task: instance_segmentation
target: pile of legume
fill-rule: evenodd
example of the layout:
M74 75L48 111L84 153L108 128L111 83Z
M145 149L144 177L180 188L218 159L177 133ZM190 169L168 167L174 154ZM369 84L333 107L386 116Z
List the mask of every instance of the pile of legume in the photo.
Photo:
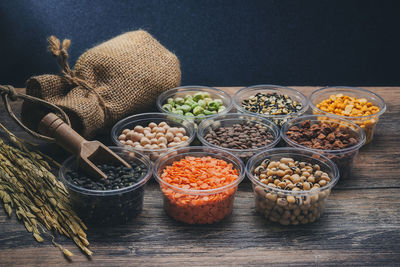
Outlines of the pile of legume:
M165 122L161 122L157 125L156 123L152 122L145 127L139 125L135 126L133 130L128 129L124 129L118 138L121 143L135 148L142 149L164 149L168 147L172 147L176 146L189 139L189 138L186 134L185 128L181 127L171 127Z
M226 108L223 103L222 99L216 98L215 99L211 98L210 94L206 92L197 92L193 96L188 94L184 97L168 98L167 103L162 106L164 109L175 114L190 116L203 117L201 116L213 115L222 112Z
M102 195L95 195L83 193L74 190L70 190L70 198L74 208L85 222L93 224L112 224L125 223L141 212L143 204L143 199L145 187L140 186L132 190L120 194ZM107 179L93 180L77 170L70 170L66 172L65 178L73 184L79 187L91 190L98 190L106 192L110 190L122 189L133 185L142 180L148 171L147 167L143 164L130 161L131 168L120 165L108 164L97 165L97 167L107 175Z
M302 104L294 100L287 95L280 94L276 93L258 93L250 98L242 101L242 107L248 111L260 114L267 115L287 115L298 112L303 108ZM282 125L286 120L281 120L275 123Z
M205 135L205 139L210 143L224 148L237 149L253 149L265 146L271 143L274 139L274 137L265 126L259 125L261 124L252 125L248 123L238 123L231 126L223 127L219 127L215 129L211 130Z
M188 156L180 160L173 162L172 166L167 166L163 171L160 178L170 185L183 189L181 191L168 186L163 185L162 189L165 199L164 203L167 213L176 220L191 224L209 224L220 221L226 216L231 213L234 197L237 187L235 186L220 192L207 194L185 192L185 190L203 190L216 189L232 183L238 179L238 174L236 169L234 169L232 164L225 161L208 156L204 157L196 157Z
M360 136L355 129L350 129L350 125L342 125L334 122L314 121L306 120L289 128L286 132L286 137L298 144L314 149L323 150L340 150L357 145L360 141ZM350 150L339 153L335 151L331 152L320 151L330 159L335 162L340 170L341 177L348 177L352 168L353 159L358 152L358 149Z
M319 218L325 206L325 201L330 192L330 189L323 190L323 188L331 182L329 175L321 170L319 165L305 162L300 162L290 158L282 158L278 161L274 161L266 160L254 169L253 173L256 179L268 186L253 185L256 199L256 210L262 214L268 219L274 222L278 222L284 225L306 223L312 222ZM291 192L300 192L302 191L306 192L303 194L296 194ZM281 189L288 192L280 192L274 189Z
M351 117L369 116L379 112L379 107L375 106L364 98L359 98L347 96L341 93L332 95L315 106L322 111L342 116L350 117L350 119L359 125L365 131L366 135L366 141L367 143L372 140L374 129L379 117L374 116L367 119L351 119Z

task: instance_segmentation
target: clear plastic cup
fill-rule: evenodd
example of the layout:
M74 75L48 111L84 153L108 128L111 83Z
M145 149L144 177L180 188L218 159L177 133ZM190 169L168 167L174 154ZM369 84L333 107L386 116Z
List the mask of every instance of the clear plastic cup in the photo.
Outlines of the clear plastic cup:
M190 145L195 137L195 132L193 123L192 123L183 117L174 114L154 113L143 113L141 114L133 115L121 120L114 125L111 131L111 137L113 142L118 146L127 148L131 150L140 152L144 154L150 158L153 162L158 159L160 155L176 148L188 146ZM132 129L138 125L145 127L152 122L159 124L161 122L165 122L171 127L183 127L186 131L186 135L190 138L187 140L174 147L172 147L161 149L153 149L135 148L131 146L121 143L118 138L124 129Z
M326 203L332 188L338 182L339 176L338 169L334 163L326 157L321 154L315 152L297 148L274 148L257 154L250 159L246 166L246 174L252 182L255 199L255 207L256 211L265 217L268 221L277 222L283 225L292 225L312 223L320 218L324 211ZM254 171L265 159L278 161L282 158L292 158L296 161L302 161L313 164L318 164L323 172L327 173L332 180L327 185L316 189L296 191L289 191L267 185L263 183L254 176Z
M59 178L68 190L71 202L73 208L84 222L90 224L108 225L115 224L122 224L127 222L138 215L142 211L144 194L147 181L152 177L152 164L146 156L140 153L131 151L120 147L109 147L112 151L125 160L129 162L135 162L147 168L147 173L137 182L130 186L113 190L90 190L73 183L66 178L67 171L72 170L77 170L77 160L76 156L71 156L64 161L59 171ZM108 162L98 162L101 164Z
M183 116L188 120L198 124L203 120L212 117L225 114L229 112L232 108L233 104L232 99L227 93L221 90L215 88L204 86L183 86L168 90L159 95L157 99L157 107L160 112L164 113L173 114L173 113L163 108L163 105L166 104L169 98L182 97L184 98L187 95L192 95L192 96L196 93L201 92L205 92L209 93L211 98L214 99L218 98L221 99L225 108L224 110L216 114L203 116Z
M238 112L262 116L273 121L276 125L281 126L287 121L293 118L300 116L305 113L308 109L308 101L305 95L298 91L294 89L286 87L274 85L256 85L244 88L243 88L236 92L233 99L234 106ZM263 93L265 94L276 93L280 95L286 95L292 99L292 100L296 101L302 105L302 108L296 112L290 114L280 115L276 115L262 114L255 112L249 111L242 106L242 102L247 99L257 94L258 93Z
M279 143L280 139L280 130L274 123L267 119L263 117L250 114L231 113L222 115L212 118L207 119L200 123L197 130L197 136L201 143L205 146L215 147L231 153L235 155L245 162L252 156L264 150L271 148L275 146ZM225 148L221 146L218 146L207 141L205 137L210 131L220 127L229 127L235 124L245 124L252 127L256 126L256 125L264 127L272 134L273 138L270 144L252 149L239 149ZM231 140L227 140L228 143Z
M329 114L338 118L342 118L350 120L355 123L359 125L365 132L366 136L366 144L372 141L375 130L376 125L379 120L379 118L386 110L386 105L384 100L378 95L368 90L360 88L352 87L340 86L335 87L327 87L319 89L313 92L310 97L310 105L312 109L314 114ZM335 115L335 114L320 110L316 105L320 103L324 100L329 99L330 96L340 94L340 93L347 96L358 98L365 98L366 100L379 108L378 112L374 114L366 116L347 116Z
M340 178L350 178L354 159L357 155L361 147L365 144L366 138L364 131L356 124L348 120L327 115L323 116L319 115L309 115L307 116L302 116L291 120L284 124L281 129L281 135L283 140L290 146L314 151L322 154L326 156L330 159L337 165L340 172ZM287 132L291 127L295 126L299 127L303 122L308 120L310 121L311 125L315 124L326 123L330 124L334 128L341 128L347 131L350 135L350 137L355 138L358 142L354 145L343 149L331 150L317 149L299 144L287 136Z
M156 162L154 166L154 174L160 185L163 196L164 208L169 216L178 221L190 224L209 224L219 222L231 213L233 206L234 198L238 185L244 178L244 166L241 160L234 155L220 149L208 147L195 147L190 147L180 148L162 155ZM167 182L160 177L167 166L171 166L173 162L178 161L188 156L193 157L204 157L209 156L214 158L223 160L231 164L238 173L238 178L229 184L215 189L201 190L184 189L173 185Z

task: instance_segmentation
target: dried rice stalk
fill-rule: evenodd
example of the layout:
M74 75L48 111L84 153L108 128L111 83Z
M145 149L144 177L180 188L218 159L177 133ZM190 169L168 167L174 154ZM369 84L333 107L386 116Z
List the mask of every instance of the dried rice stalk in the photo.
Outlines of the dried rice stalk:
M85 230L88 229L71 208L68 198L68 192L60 181L51 173L49 164L46 160L50 161L53 164L60 165L47 156L39 152L28 150L23 141L10 132L0 122L0 126L7 134L12 144L8 145L0 138L0 198L2 201L6 212L10 217L14 208L17 218L23 222L27 230L32 233L35 239L39 242L44 242L41 233L49 234L52 238L52 243L60 249L68 257L74 256L71 252L54 241L54 236L46 232L44 226L48 230L56 231L72 239L81 250L89 256L93 253L86 247L90 244L87 240ZM38 231L40 226L42 232Z

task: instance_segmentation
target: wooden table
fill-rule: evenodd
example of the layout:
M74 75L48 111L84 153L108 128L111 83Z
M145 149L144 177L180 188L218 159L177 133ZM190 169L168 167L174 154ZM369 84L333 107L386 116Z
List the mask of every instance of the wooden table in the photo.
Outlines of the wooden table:
M84 266L149 265L157 266L162 265L187 266L210 265L226 266L237 265L286 265L290 264L303 265L398 265L400 258L400 177L399 166L400 154L399 150L400 114L400 87L376 87L369 89L381 95L388 105L388 109L379 122L373 141L361 149L354 166L353 175L350 179L340 181L333 191L328 201L325 213L321 219L313 224L294 226L282 226L267 222L255 212L252 190L249 182L243 182L238 191L232 215L220 223L213 225L195 226L179 223L168 217L163 210L161 194L158 186L154 181L150 183L146 192L144 210L138 218L127 225L104 228L100 227L90 227L88 235L94 255L91 260L85 257L71 241L64 238L58 238L63 245L75 254L71 264ZM0 208L0 265L33 265L48 266L65 265L67 261L60 252L48 241L41 244L37 243L14 216L10 220ZM26 136L9 118L1 106L0 120L15 133L20 136ZM66 153L52 145L42 144L41 149L60 160L66 157ZM308 95L318 87L294 87ZM223 88L231 94L239 88ZM20 110L20 103L13 103L16 110Z

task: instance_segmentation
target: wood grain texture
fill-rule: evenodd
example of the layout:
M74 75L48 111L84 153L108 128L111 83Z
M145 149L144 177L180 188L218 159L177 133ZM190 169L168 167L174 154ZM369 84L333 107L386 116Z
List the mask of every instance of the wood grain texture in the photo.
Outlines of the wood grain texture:
M56 238L75 254L70 266L118 266L125 265L136 266L185 265L200 266L265 265L269 264L278 266L297 265L324 265L397 266L400 259L400 192L399 151L400 88L396 87L368 88L384 97L388 105L388 110L381 118L373 141L361 149L354 166L353 177L340 182L334 189L328 201L325 213L319 221L309 225L286 227L267 222L254 211L254 201L251 187L248 182L240 185L235 201L233 214L218 224L202 226L191 226L176 222L165 214L162 205L161 193L156 183L151 181L146 191L144 209L141 215L129 224L105 228L99 227L89 227L88 236L94 256L90 261L68 240L62 237ZM38 244L13 215L11 220L0 207L0 266L65 266L68 262L57 249L51 245L49 236L44 244ZM39 148L61 160L68 155L53 145L41 144ZM1 108L0 121L16 133L26 137ZM295 87L308 95L317 87ZM223 88L229 92L233 92L238 88ZM14 104L18 112L20 104Z

